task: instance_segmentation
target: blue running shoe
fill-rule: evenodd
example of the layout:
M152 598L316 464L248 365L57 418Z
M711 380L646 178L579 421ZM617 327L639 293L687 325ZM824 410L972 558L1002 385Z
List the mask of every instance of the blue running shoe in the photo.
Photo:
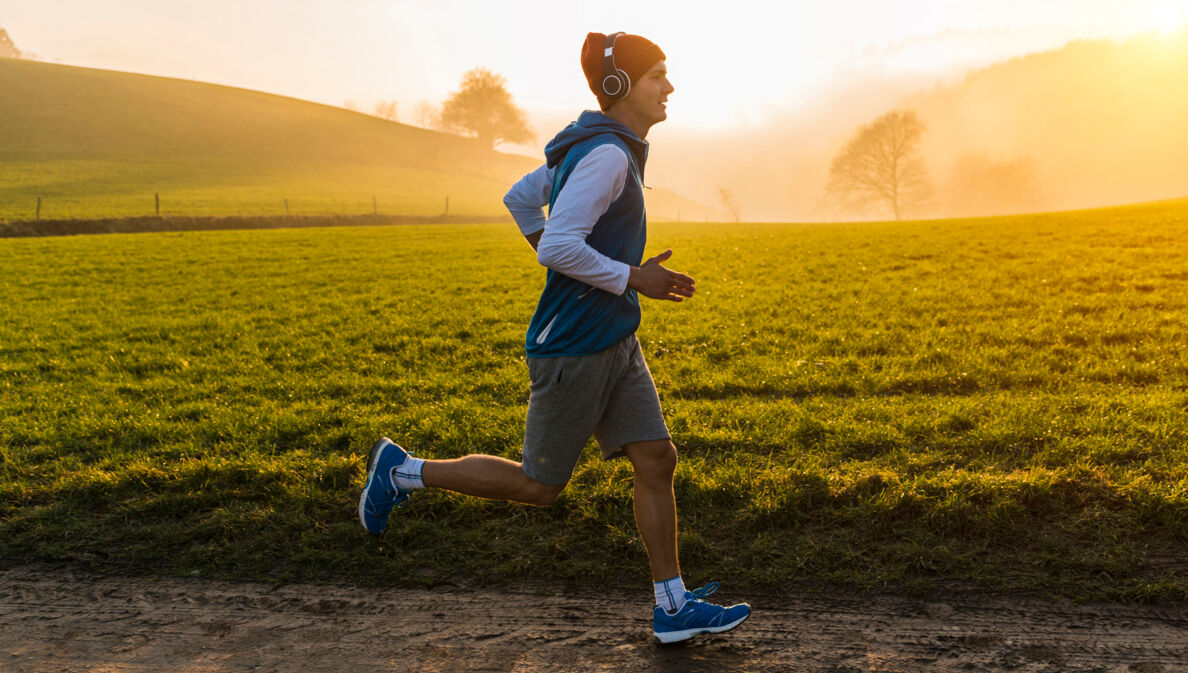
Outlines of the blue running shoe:
M358 507L359 519L368 532L378 536L385 529L390 512L397 506L403 507L407 504L408 494L395 486L392 477L392 472L406 461L407 457L411 454L384 436L370 450L369 456L367 480L361 494Z
M658 605L654 607L653 627L655 636L663 643L667 644L686 640L700 634L726 632L742 624L750 615L751 607L745 603L724 607L704 602L702 599L716 592L719 586L718 582L712 582L702 587L685 593L686 604L674 614L670 614Z

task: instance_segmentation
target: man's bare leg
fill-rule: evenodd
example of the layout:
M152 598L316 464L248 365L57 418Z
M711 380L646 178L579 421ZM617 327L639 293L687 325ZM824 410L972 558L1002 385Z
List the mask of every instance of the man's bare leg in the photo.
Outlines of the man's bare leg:
M649 557L653 581L660 582L680 576L677 546L677 516L673 480L677 459L676 449L669 439L627 444L623 451L632 462L635 470L634 489L634 509L637 526Z
M551 504L566 485L553 486L532 480L523 471L520 463L494 456L475 454L452 460L427 460L422 469L422 476L425 486L447 490L488 499L505 500L543 506Z

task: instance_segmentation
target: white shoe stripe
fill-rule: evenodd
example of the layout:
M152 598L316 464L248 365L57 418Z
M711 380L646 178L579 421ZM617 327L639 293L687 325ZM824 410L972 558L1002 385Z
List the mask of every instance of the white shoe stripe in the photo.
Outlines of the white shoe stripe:
M654 631L655 637L665 644L686 640L697 635L706 634L720 633L728 631L742 624L750 616L750 612L734 622L722 626L710 627L701 627L679 631L659 632Z

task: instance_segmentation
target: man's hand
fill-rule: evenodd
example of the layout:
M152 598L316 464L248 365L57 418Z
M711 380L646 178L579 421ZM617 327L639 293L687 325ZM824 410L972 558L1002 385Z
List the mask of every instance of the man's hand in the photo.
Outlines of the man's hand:
M646 261L639 267L631 267L627 286L650 298L680 302L687 297L692 297L695 291L695 280L687 275L664 268L660 263L671 258L672 250L670 249Z

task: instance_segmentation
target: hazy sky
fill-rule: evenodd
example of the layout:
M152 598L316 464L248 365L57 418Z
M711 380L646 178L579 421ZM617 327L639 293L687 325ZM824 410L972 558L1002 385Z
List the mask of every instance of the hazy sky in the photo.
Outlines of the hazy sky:
M366 110L378 99L397 99L402 121L409 121L418 101L438 102L456 87L462 73L480 64L506 76L516 101L537 115L566 115L594 104L581 74L578 56L586 31L623 31L649 36L665 50L676 91L669 105L672 124L688 129L740 127L810 104L855 76L946 75L1021 53L1056 47L1077 38L1120 37L1152 29L1169 29L1188 21L1187 0L832 0L828 2L672 1L609 0L567 3L556 0L339 0L107 0L0 0L0 26L7 29L18 47L46 61L195 79L261 90L338 105L350 99Z

